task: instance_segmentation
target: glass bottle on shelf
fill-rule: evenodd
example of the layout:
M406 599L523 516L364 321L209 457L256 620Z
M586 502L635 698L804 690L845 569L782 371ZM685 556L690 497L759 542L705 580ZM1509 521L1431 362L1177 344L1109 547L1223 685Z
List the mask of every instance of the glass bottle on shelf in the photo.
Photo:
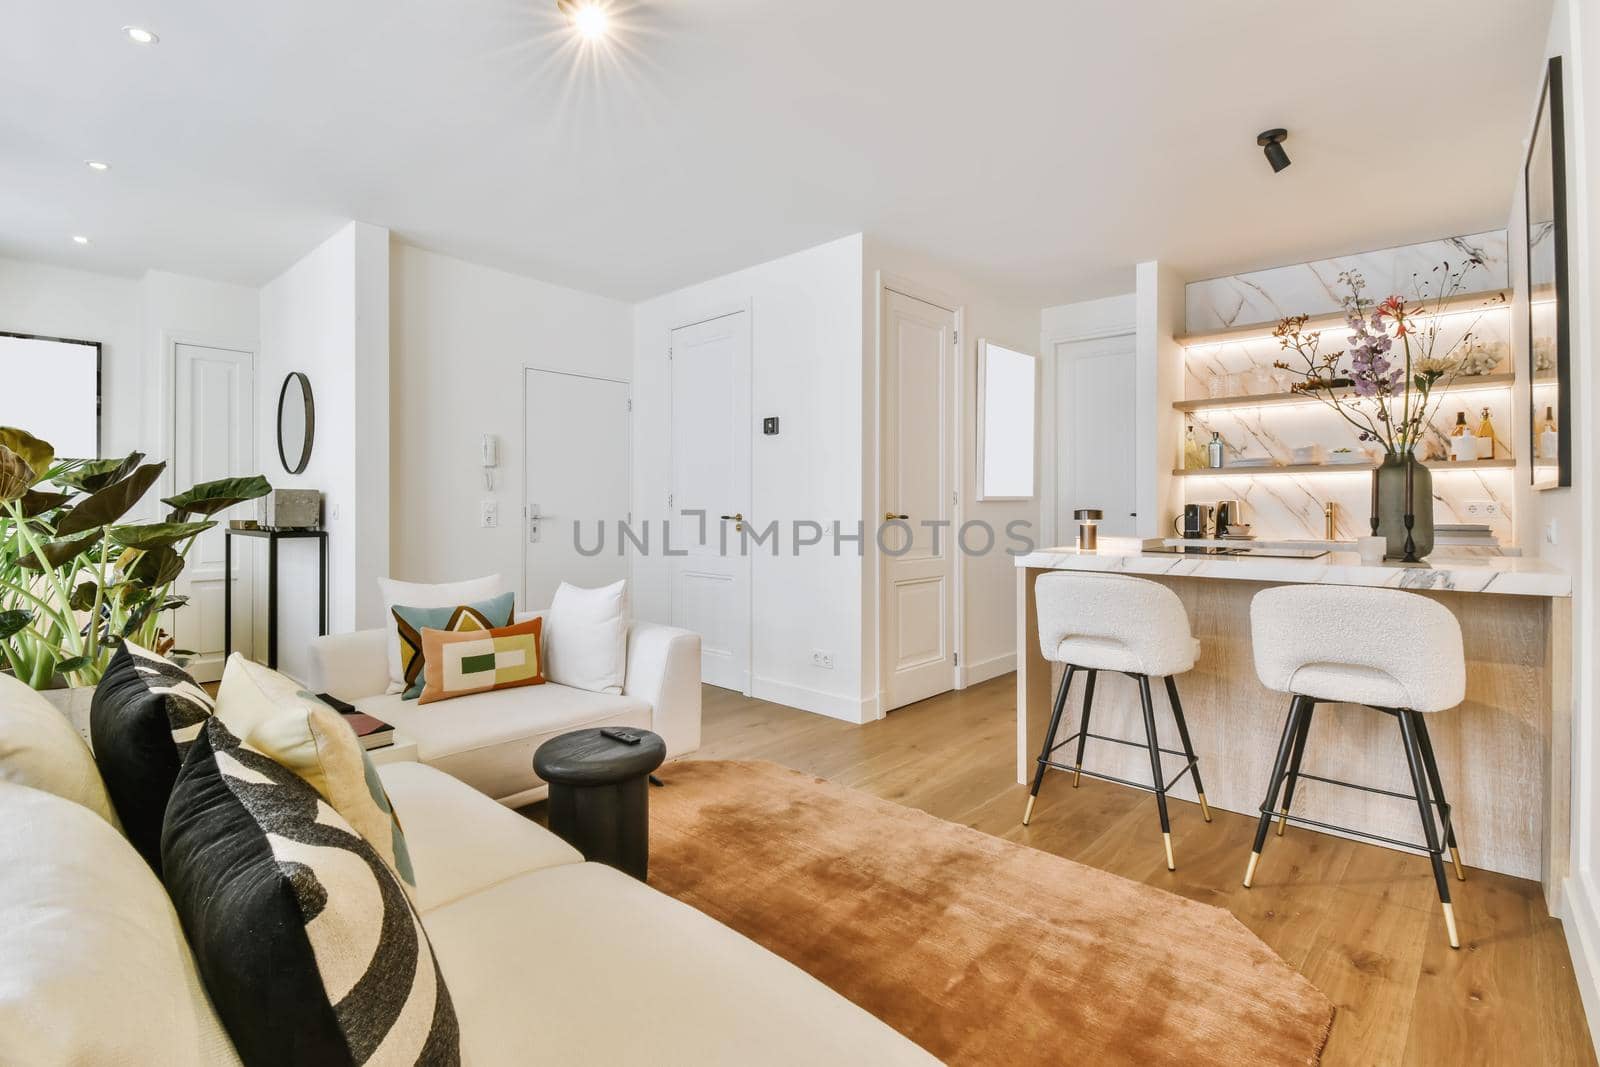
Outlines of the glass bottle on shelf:
M1205 451L1196 437L1194 425L1190 424L1187 428L1183 443L1183 453L1181 459L1181 467L1186 470L1193 470L1203 468L1206 464L1206 458Z
M1224 445L1218 431L1213 431L1210 441L1207 446L1207 466L1213 469L1221 469L1224 464Z
M1458 411L1456 421L1450 433L1450 437L1459 437L1469 432L1464 411Z
M1491 460L1496 458L1496 446L1495 431L1488 407L1483 407L1481 415L1481 420L1477 433L1477 455L1480 460Z
M1558 427L1553 414L1553 407L1547 406L1539 437L1539 451L1541 460L1553 461L1558 458L1559 450L1559 438Z

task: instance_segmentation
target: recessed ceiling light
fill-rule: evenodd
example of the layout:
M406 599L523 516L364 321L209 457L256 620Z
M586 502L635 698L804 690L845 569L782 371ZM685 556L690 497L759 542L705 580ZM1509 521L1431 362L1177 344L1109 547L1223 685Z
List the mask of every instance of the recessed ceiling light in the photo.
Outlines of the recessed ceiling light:
M131 41L141 45L151 45L159 43L159 36L152 31L142 27L129 25L122 28Z
M591 40L597 39L606 35L609 28L609 16L603 3L598 0L557 0L557 5L567 16L580 35Z
M73 242L79 245L87 245L90 243L90 239L86 236L82 235L74 235L72 238Z
M110 169L109 163L98 160L86 160L85 165L90 169L97 172L104 172Z

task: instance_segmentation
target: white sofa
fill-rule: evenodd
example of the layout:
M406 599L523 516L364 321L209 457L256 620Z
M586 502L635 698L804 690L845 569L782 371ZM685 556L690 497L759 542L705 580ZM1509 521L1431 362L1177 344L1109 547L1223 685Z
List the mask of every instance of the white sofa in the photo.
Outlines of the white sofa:
M668 1063L719 1064L924 1064L936 1062L916 1045L795 967L703 914L606 866L589 863L549 832L431 767L399 762L379 771L405 831L417 878L416 904L458 1014L465 1062L476 1065ZM154 874L117 829L86 746L46 702L14 680L0 674L0 904L0 1064L160 1063L177 1067L239 1063L203 988L172 904Z
M699 748L701 723L700 638L693 632L635 620L629 629L625 683L621 694L594 693L552 683L478 694L426 705L388 693L387 643L395 638L389 629L375 629L317 638L311 643L309 685L315 692L329 693L390 724L416 743L419 761L443 771L507 805L518 806L542 799L548 791L532 770L533 753L545 740L573 730L610 725L643 727L663 737L669 760ZM532 619L542 612L518 614L517 621Z

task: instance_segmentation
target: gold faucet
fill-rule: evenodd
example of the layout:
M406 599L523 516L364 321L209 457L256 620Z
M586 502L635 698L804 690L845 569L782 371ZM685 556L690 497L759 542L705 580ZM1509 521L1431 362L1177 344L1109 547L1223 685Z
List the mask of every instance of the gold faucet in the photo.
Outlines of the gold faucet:
M1336 541L1336 502L1330 501L1324 505L1325 531L1325 539L1329 541Z

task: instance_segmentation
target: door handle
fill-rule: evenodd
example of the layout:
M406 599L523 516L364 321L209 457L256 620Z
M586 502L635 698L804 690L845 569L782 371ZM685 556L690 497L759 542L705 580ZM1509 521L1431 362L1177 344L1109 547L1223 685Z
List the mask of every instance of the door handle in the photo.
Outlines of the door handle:
M736 523L735 528L735 532L742 532L744 517L741 512L730 515L724 514L719 517L723 520L733 521Z
M884 521L905 521L909 520L909 515L905 514L897 514L890 512L886 512L884 515Z

